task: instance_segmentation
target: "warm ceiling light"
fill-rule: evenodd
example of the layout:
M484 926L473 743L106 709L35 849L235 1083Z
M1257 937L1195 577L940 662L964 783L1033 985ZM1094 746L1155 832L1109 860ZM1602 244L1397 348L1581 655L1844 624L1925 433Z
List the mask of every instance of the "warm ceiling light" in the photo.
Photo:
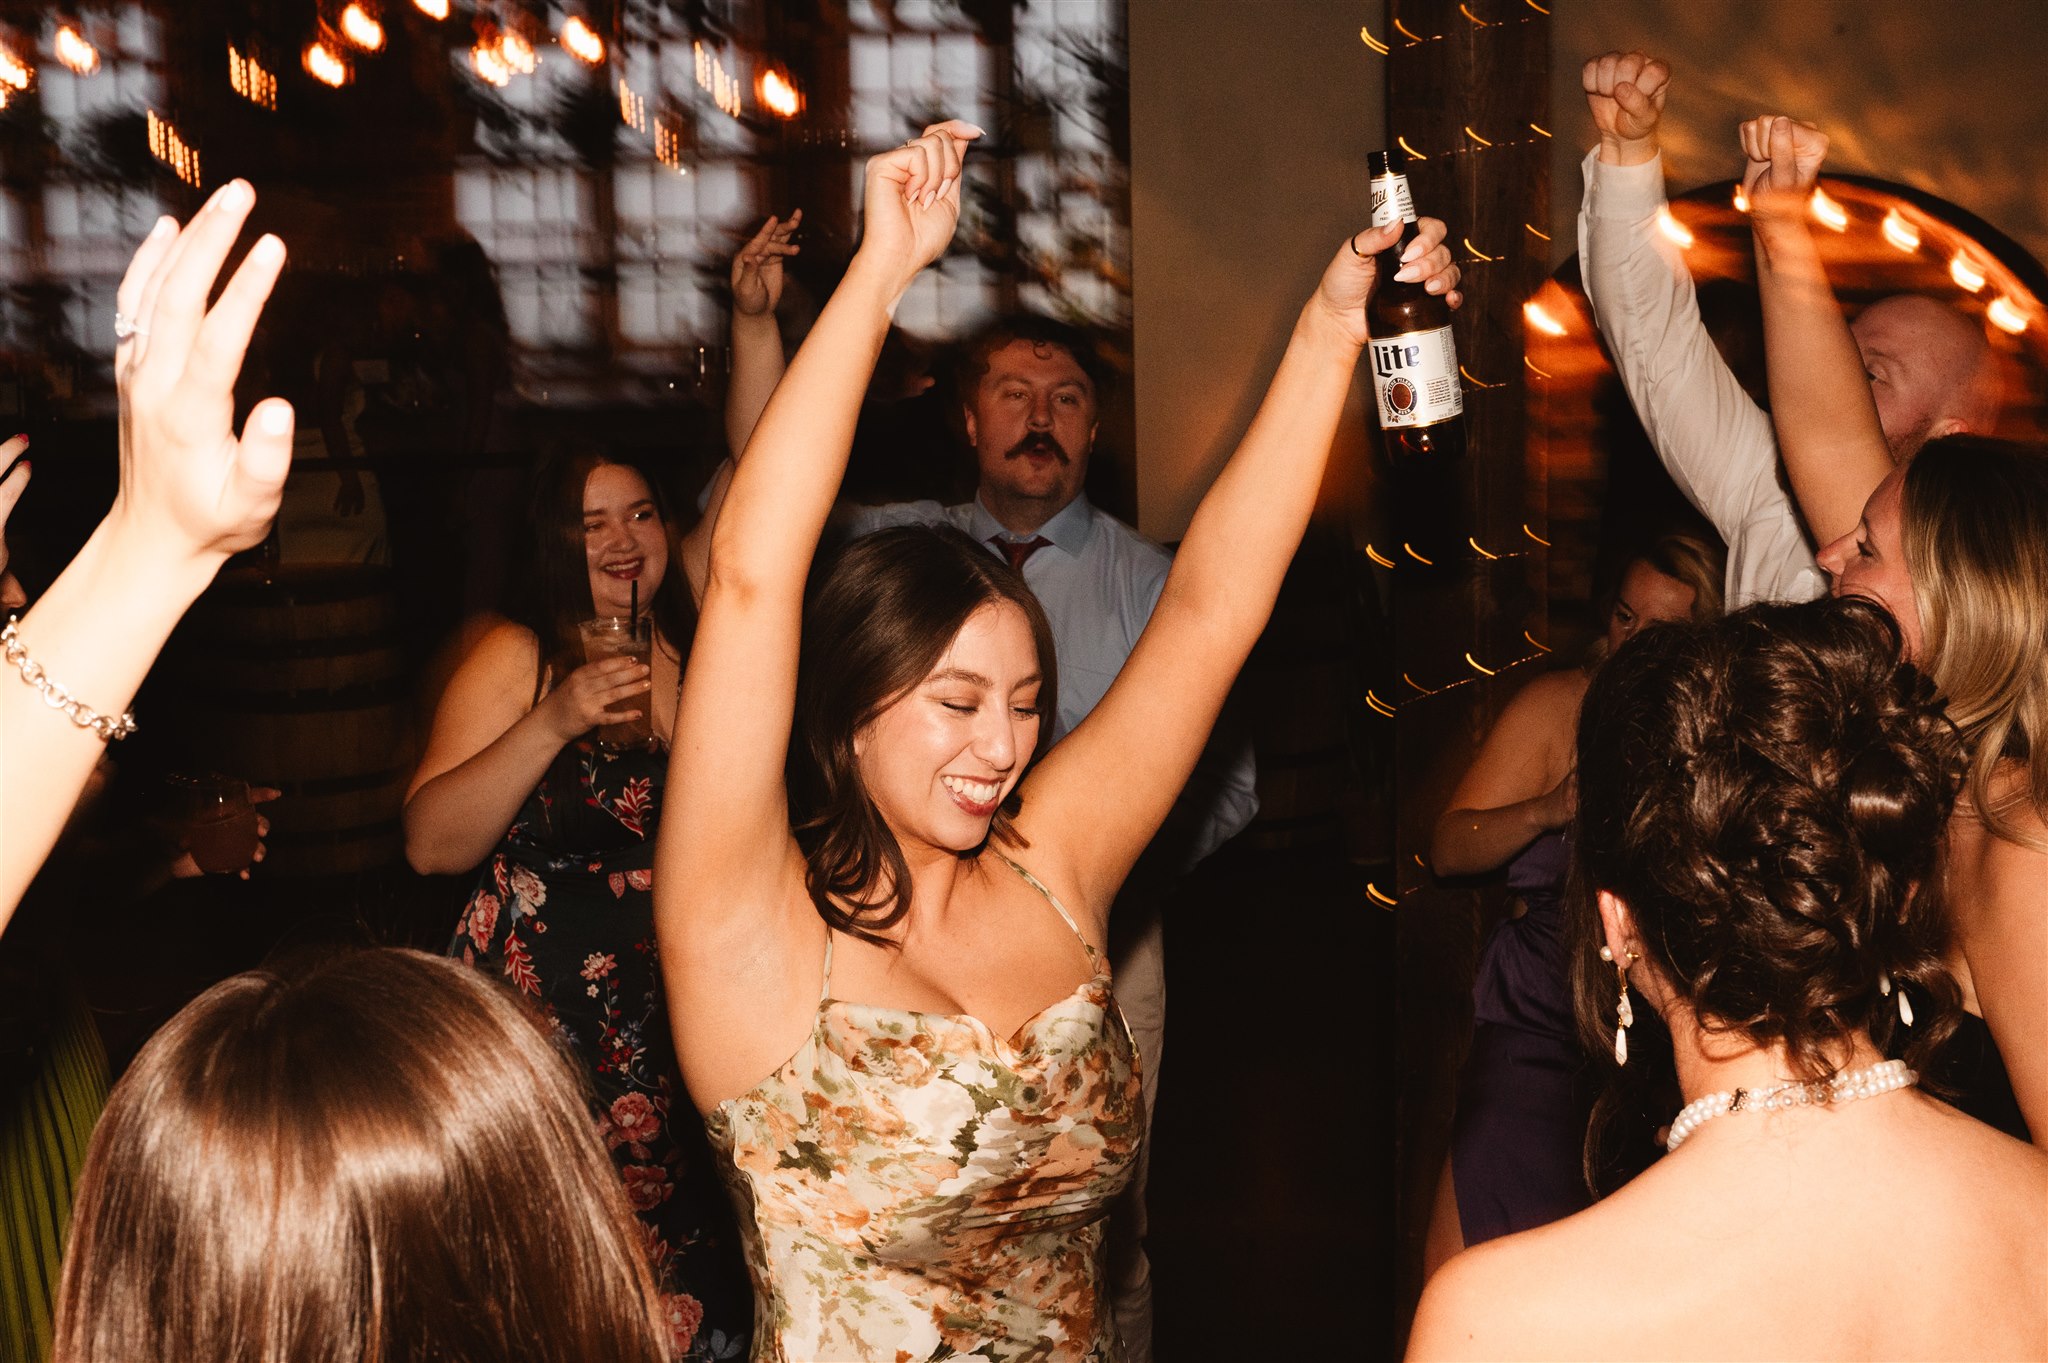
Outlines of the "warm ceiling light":
M450 12L449 0L413 0L415 8L424 15L436 20L445 20Z
M1695 243L1694 235L1680 222L1667 205L1658 209L1657 224L1662 234L1681 248L1689 248Z
M2027 318L2009 298L2001 296L1993 301L1988 308L1988 316L1992 323L2009 334L2018 335L2025 331L2029 323Z
M1917 227L1901 215L1898 209L1894 208L1888 212L1881 225L1881 233L1886 241L1902 252L1912 253L1918 250L1921 239Z
M772 112L785 119L794 117L800 111L802 103L800 94L791 82L777 70L770 68L761 77L759 92L763 104Z
M338 88L349 82L352 74L347 62L323 41L315 41L306 47L303 58L304 69L315 79L328 86Z
M55 54L61 63L78 75L87 75L97 70L101 61L97 49L69 24L58 26L54 40Z
M1523 314L1529 324L1545 334L1555 337L1567 336L1567 328L1534 300L1524 303Z
M1743 187L1739 183L1734 190L1732 202L1735 209L1739 212L1748 213L1751 206L1747 195Z
M360 3L351 3L341 13L339 23L343 35L352 44L365 51L374 52L382 50L385 42L385 33L382 25Z
M26 90L33 75L32 69L7 49L0 47L0 84L18 91Z
M498 56L506 67L523 75L531 75L538 64L538 57L530 43L520 34L508 30L500 36L497 46Z
M593 66L601 64L605 58L605 45L601 37L579 16L572 15L565 21L561 31L560 40L563 47L579 60Z
M1816 186L1810 201L1811 212L1817 221L1839 233L1847 228L1849 220L1847 211Z
M1987 281L1986 276L1965 253L1958 251L1950 262L1950 275L1955 283L1968 292L1975 293L1982 289Z
M497 46L480 43L471 50L471 63L477 75L486 82L498 87L507 86L513 72L503 59Z

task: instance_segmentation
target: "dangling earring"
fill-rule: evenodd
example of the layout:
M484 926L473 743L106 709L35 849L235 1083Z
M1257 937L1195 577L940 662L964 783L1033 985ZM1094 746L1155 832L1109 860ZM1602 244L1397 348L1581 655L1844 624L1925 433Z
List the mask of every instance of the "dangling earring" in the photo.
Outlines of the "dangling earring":
M1627 1029L1632 1026L1634 1020L1627 979L1627 968L1638 958L1637 953L1629 950L1627 962L1617 962L1610 947L1603 945L1598 952L1602 960L1616 965L1619 990L1617 1009L1617 1025L1613 1050L1615 1061L1618 1066L1625 1066L1628 1058Z
M1902 985L1897 992L1897 1002L1900 1019L1903 1025L1910 1027L1914 1024L1914 1014L1906 991ZM1887 971L1879 971L1878 984L1881 996L1890 996L1893 992L1893 983Z

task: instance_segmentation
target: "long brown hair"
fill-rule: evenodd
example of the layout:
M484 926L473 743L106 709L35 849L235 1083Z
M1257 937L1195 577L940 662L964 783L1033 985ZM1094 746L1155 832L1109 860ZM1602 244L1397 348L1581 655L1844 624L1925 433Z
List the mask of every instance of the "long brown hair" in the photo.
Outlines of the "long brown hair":
M909 526L885 530L856 540L839 554L805 617L799 665L796 734L788 776L794 829L806 859L806 890L828 926L870 942L887 944L882 933L909 912L911 887L902 850L864 786L855 754L855 736L889 704L927 678L968 618L991 603L1008 602L1023 611L1034 638L1041 672L1039 738L1032 760L1046 748L1057 710L1055 653L1049 622L1021 574L952 527ZM1014 845L1019 796L1015 787L990 825L993 841Z
M1954 435L1927 443L1908 467L1902 491L1901 534L1923 636L1923 662L1971 749L1968 800L1992 831L2008 840L2048 850L2041 838L2014 818L2013 805L1994 798L1994 777L2002 761L2019 761L2027 769L2021 796L2048 818L2048 449L1988 438Z
M207 1363L386 1363L625 1360L662 1363L671 1355L659 1297L616 1175L600 1145L577 1077L532 1015L505 989L452 960L387 948L347 954L289 972L253 971L222 982L185 1008L149 1042L113 1092L91 1143L70 1229L59 1300L54 1363L124 1363L173 1359Z

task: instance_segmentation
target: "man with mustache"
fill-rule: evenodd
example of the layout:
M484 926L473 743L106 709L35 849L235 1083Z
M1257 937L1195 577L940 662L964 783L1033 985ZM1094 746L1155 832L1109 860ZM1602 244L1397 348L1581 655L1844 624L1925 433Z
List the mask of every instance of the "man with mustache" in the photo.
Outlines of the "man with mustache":
M951 524L1018 566L1047 612L1056 643L1058 714L1052 717L1054 739L1072 730L1105 694L1130 653L1159 598L1171 561L1167 551L1091 503L1083 490L1097 432L1098 393L1106 375L1082 332L1045 318L1023 313L994 323L968 344L958 376L964 432L976 455L979 482L973 501L951 507L928 501L853 509L846 526L854 536L905 523ZM1220 731L1111 914L1114 991L1139 1049L1148 1120L1155 1107L1162 1053L1165 988L1160 902L1169 879L1188 870L1248 824L1258 808L1250 743ZM1151 1287L1143 1247L1146 1158L1142 1155L1136 1176L1111 1219L1114 1304L1129 1363L1150 1363Z

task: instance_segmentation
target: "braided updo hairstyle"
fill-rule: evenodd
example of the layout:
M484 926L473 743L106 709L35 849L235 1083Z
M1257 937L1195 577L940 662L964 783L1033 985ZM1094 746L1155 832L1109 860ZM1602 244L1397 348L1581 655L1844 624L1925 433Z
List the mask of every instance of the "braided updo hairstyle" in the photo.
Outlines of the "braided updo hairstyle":
M1914 990L1917 1016L1904 1051L1917 1068L1955 1026L1956 988L1940 962L1944 933L1938 908L1915 888L1935 872L1939 843L1964 770L1963 747L1924 677L1902 661L1900 631L1883 608L1858 598L1756 606L1709 624L1653 627L1636 638L1595 675L1579 719L1573 894L1575 1003L1590 1052L1608 1055L1615 1025L1615 973L1594 956L1601 937L1594 892L1608 890L1630 906L1647 959L1708 1030L1785 1048L1795 1074L1816 1080L1832 1073L1842 1038L1862 1031L1886 1048L1898 1019L1897 1001L1881 991L1881 978ZM1615 1152L1600 1147L1608 1120L1630 1106L1659 1121L1676 1109L1666 1037L1639 1047L1633 1092L1612 1086L1596 1113L1586 1152L1589 1183L1606 1183ZM1664 1070L1665 1091L1652 1096L1640 1087L1650 1069ZM1651 1009L1638 1009L1636 1033L1658 1022Z

